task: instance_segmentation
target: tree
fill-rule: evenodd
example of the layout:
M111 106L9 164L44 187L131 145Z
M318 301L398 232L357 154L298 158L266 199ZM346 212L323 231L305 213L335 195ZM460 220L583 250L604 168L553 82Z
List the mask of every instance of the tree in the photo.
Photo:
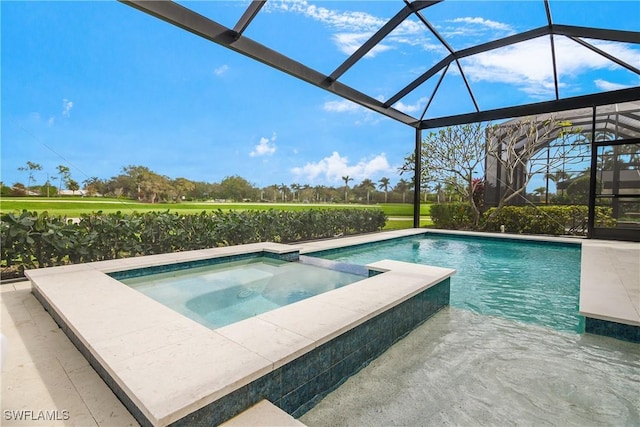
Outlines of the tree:
M406 195L407 189L408 191L410 187L410 183L406 180L404 179L400 179L398 183L396 185L393 191L397 191L402 194L402 202L405 203L406 201Z
M434 190L436 193L436 202L439 204L441 201L441 194L443 193L444 189L444 187L442 183L438 183L434 186Z
M300 184L294 183L292 184L291 185L292 193L293 193L292 197L292 201L295 201L296 199L296 195L298 195L298 201L300 201L299 192L302 187Z
M342 179L345 183L345 204L348 200L348 183L351 181L353 181L353 178L351 178L347 175L348 176L342 176Z
M78 191L80 188L78 182L70 178L67 180L66 187L73 192L71 193L75 195L75 191Z
M359 186L362 190L366 192L366 196L367 204L371 203L370 202L370 195L371 191L375 191L375 186L374 182L370 179L367 178L362 181Z
M539 187L533 190L533 195L538 197L538 198L541 202L543 199L543 197L546 193L546 187Z
M175 196L174 200L178 202L187 197L185 196L195 190L195 183L185 178L181 177L171 181L171 186L174 190Z
M474 176L480 173L485 157L485 127L480 123L444 128L429 133L422 141L421 153L423 169L422 179L426 178L430 181L445 182L445 189L449 194L449 200L455 192L468 201L472 208L473 216L473 226L478 227L480 216L480 209L473 201L473 182ZM402 170L413 170L413 166L406 159Z
M28 173L27 195L28 195L28 191L31 187L33 181L35 184L34 171L38 171L42 170L42 166L39 164L29 161L27 161L26 166L18 167L19 172L20 171L27 171Z
M88 196L92 196L98 193L101 182L99 178L94 176L87 179L83 181L84 187L86 189L86 193Z
M584 175L577 178L571 182L567 188L566 192L570 199L572 203L579 204L588 204L590 181L590 175Z
M502 170L501 191L498 204L487 220L496 217L502 208L516 198L523 197L527 186L533 176L545 173L560 166L564 167L566 164L579 161L579 156L573 156L574 152L581 150L584 146L583 138L580 134L581 128L574 128L570 122L563 120L557 120L553 115L541 120L531 117L512 122L507 125L487 127L487 161L496 162ZM564 151L548 158L541 149L555 140L560 140Z
M283 183L277 187L281 194L281 198L283 202L286 202L287 197L287 193L289 189L289 187Z
M558 192L557 185L560 182L565 181L571 179L572 175L572 174L568 173L563 170L558 170L552 173L547 173L546 172L545 177L547 180L551 180L555 184L556 188L556 192ZM549 193L546 189L547 187L548 189L548 183L547 181L547 186L545 189L545 192Z
M242 201L246 199L253 199L257 190L254 186L245 179L239 176L235 175L226 177L220 182L221 198L238 201Z
M300 190L300 194L302 197L302 201L304 202L308 202L313 199L313 191L312 187L308 184L304 184L301 188ZM300 195L298 198L299 202L300 200Z
M327 202L328 200L332 200L332 188L327 187L322 185L318 185L314 187L314 191L316 196L316 201L318 201Z
M24 196L28 194L27 190L24 185L24 184L17 182L15 183L14 183L11 189L11 196Z
M63 183L66 183L67 180L70 179L70 169L67 167L63 165L58 165L57 167L59 183L58 191L59 195L61 192Z
M123 173L131 179L135 185L136 196L138 200L151 203L156 203L159 199L159 195L164 192L166 192L169 186L168 178L151 171L148 167L131 165L123 168Z
M388 195L388 190L390 186L390 179L386 177L382 177L379 181L379 184L378 188L383 189L385 194L385 203L387 203Z
M492 218L498 215L503 206L518 197L522 197L531 178L536 174L544 172L547 167L546 156L535 156L544 145L555 139L564 137L575 132L571 127L570 123L556 120L551 117L540 121L535 118L528 118L503 125L485 125L478 123L444 128L430 133L422 140L421 155L423 170L420 178L444 183L450 202L454 192L470 204L473 214L473 228L479 228L482 207L478 196L474 197L485 183L478 175L483 174L484 165L490 162L497 163L502 171L500 184L502 188L497 208L491 213ZM401 172L414 171L414 154L406 157ZM556 157L553 161L566 163L566 156L570 150L563 156Z

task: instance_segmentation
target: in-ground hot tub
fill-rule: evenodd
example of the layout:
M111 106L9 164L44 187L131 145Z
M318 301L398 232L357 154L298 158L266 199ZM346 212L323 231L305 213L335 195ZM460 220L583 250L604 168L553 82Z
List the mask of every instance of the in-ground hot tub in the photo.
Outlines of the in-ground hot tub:
M298 259L298 249L287 245L262 243L256 244L100 262L27 271L34 294L106 382L142 425L170 425L219 424L261 400L267 399L294 416L299 416L315 405L321 398L388 348L392 344L449 302L449 278L455 270L384 260L366 266L375 276L215 329L208 328L165 306L111 277L124 271L187 263L196 266L217 259L225 262L258 254L290 260Z
M257 255L240 261L217 262L207 266L181 268L182 264L174 264L170 271L166 271L166 266L125 271L111 274L111 276L168 307L208 327L215 329L321 294L364 279L366 276L329 269L294 261L289 261Z

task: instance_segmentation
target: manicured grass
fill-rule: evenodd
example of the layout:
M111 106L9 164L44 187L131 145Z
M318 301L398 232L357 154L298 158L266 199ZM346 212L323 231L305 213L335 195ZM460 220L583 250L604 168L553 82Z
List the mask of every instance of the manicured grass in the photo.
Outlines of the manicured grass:
M401 219L388 219L385 225L384 230L391 230L411 228L413 227L413 218L406 218ZM420 223L420 227L432 227L434 222L429 218L421 217Z
M348 208L365 209L378 208L383 210L390 218L385 229L408 228L412 226L413 206L409 204L394 203L369 205L359 204L318 204L286 203L282 204L270 203L224 203L202 202L186 202L174 204L156 204L142 203L126 199L104 198L60 197L53 198L15 197L0 199L0 212L4 213L13 212L20 212L24 210L40 212L46 211L51 215L61 215L69 217L78 217L83 214L101 211L105 213L114 213L118 211L125 213L137 212L168 211L187 214L220 209L224 211L233 210L262 210L275 209L291 211L299 211L311 209L343 209ZM430 205L421 205L421 217L428 216L430 212ZM424 219L420 224L430 225L430 219Z

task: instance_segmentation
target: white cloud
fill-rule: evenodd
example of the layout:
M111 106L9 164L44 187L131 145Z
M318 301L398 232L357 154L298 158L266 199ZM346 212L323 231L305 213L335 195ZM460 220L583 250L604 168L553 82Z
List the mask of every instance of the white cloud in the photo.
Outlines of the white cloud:
M400 101L394 104L394 108L407 114L409 114L423 110L426 105L427 97L422 97L414 104L405 104Z
M602 79L595 79L594 83L598 89L605 91L608 91L624 89L631 87L631 86L616 83L607 81Z
M323 104L323 110L334 113L348 113L355 114L356 119L354 122L355 125L365 125L369 126L377 124L380 120L381 116L366 108L346 99L341 99L343 100L328 101ZM378 100L383 101L383 97L379 97Z
M321 178L329 182L340 182L343 176L349 176L357 180L369 178L379 174L384 174L393 173L393 169L388 162L384 152L368 159L361 159L356 165L349 165L349 161L347 157L340 156L339 152L333 152L331 156L326 157L317 162L310 162L301 167L296 167L291 170L294 175L299 179L303 179L310 182L314 182Z
M354 52L379 29L387 22L387 18L381 18L362 11L341 11L311 4L306 0L289 0L276 2L272 1L266 3L269 10L278 10L293 13L297 13L321 23L332 29L336 33L331 37L338 49L349 56ZM395 49L398 45L407 44L415 45L422 44L429 47L429 43L421 43L415 35L425 33L427 30L425 26L416 20L408 19L402 22L386 39L384 43L380 43L368 52L365 57L371 58L387 50Z
M524 92L542 97L552 94L554 90L554 81L549 42L549 37L542 37L461 59L465 74L471 81L476 82L480 81L511 84ZM564 37L556 37L555 42L559 85L563 87L569 84L575 83L575 79L585 73L600 69L613 69L619 66L600 55ZM593 45L625 61L632 64L639 52L623 44L603 41L591 41ZM454 67L453 72L458 72Z
M49 118L47 122L49 126L52 126L54 124L55 120L55 119L53 116Z
M271 155L275 153L276 149L275 141L276 137L275 131L271 138L261 137L260 141L249 154L252 157L256 157L260 156Z
M63 102L62 109L62 115L69 118L70 112L73 106L73 102L69 100L65 99L63 99L62 104Z
M333 39L340 51L348 55L352 54L368 39L372 36L372 33L338 33L333 36ZM390 45L379 43L364 56L370 58L374 57L378 54L394 48Z
M364 109L363 107L347 99L342 100L330 101L325 102L323 106L323 110L330 112L356 112Z
M503 23L486 19L479 17L462 17L447 21L450 22L477 25L482 27L486 27L490 29L503 31L512 32L513 30L510 25Z
M224 74L229 70L229 66L225 64L219 67L218 67L214 70L214 74L218 76L220 76Z
M269 7L285 11L298 13L338 29L347 29L351 31L364 31L371 32L376 30L382 26L387 20L376 17L365 12L355 11L339 11L328 9L324 7L309 4L307 0L288 0L290 1L268 2Z

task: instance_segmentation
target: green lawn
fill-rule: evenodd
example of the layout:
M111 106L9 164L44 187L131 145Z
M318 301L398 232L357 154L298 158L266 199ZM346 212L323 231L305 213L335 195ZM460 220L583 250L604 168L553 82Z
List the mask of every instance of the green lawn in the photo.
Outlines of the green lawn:
M321 209L368 208L380 208L389 216L413 216L413 208L412 204L374 204L370 205L362 204L334 204L272 203L225 203L203 202L186 202L174 204L157 204L143 203L126 199L65 197L48 198L10 197L2 197L0 201L0 212L4 213L15 211L19 212L25 210L41 212L46 210L49 214L56 215L78 216L83 213L88 213L100 211L107 213L120 211L124 212L129 211L145 212L169 210L175 212L186 213L220 209L225 210L246 210L250 209L259 210L277 209L293 211L305 210L315 208ZM430 215L430 205L421 205L421 215Z
M46 211L51 215L61 215L69 217L78 217L82 214L100 211L104 213L113 213L120 211L124 213L131 212L169 211L188 214L220 209L224 211L229 210L262 210L275 209L293 211L312 209L337 209L354 208L358 209L377 208L382 209L389 218L385 229L412 228L413 205L409 204L394 203L369 205L361 204L318 204L286 203L282 204L272 203L224 203L202 202L186 202L174 204L156 204L142 203L126 199L102 198L63 197L49 198L20 197L2 197L0 201L0 213L17 212L24 210L40 212ZM432 225L429 216L430 210L430 205L421 205L421 226Z

